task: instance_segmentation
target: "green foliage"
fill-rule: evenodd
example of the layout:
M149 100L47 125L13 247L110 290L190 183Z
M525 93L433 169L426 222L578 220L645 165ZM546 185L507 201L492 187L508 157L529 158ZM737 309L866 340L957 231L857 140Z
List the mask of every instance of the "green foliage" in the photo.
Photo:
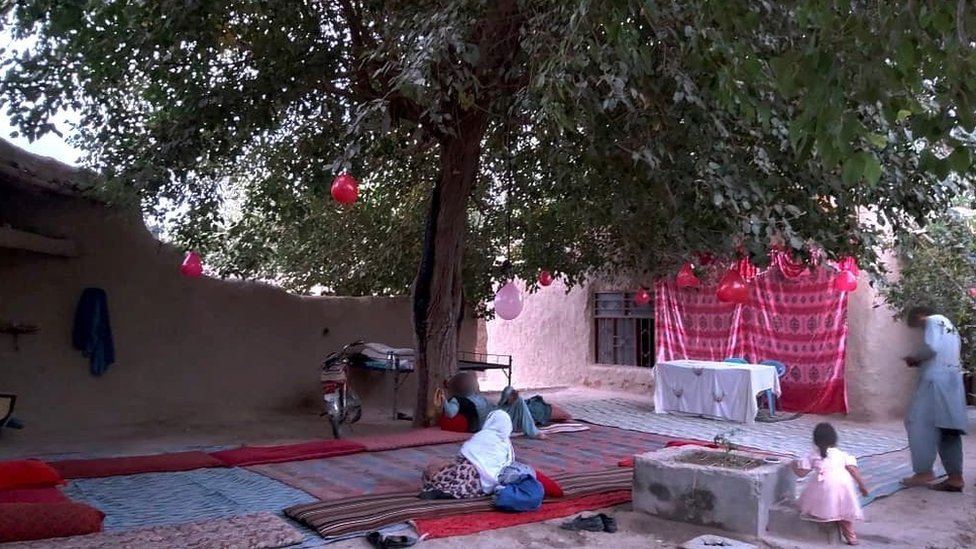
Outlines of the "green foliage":
M549 268L573 284L600 270L635 272L647 279L670 272L697 250L748 254L761 265L771 241L802 251L813 242L833 255L854 254L867 266L878 265L875 250L886 230L901 234L947 206L961 188L949 174L972 171L971 143L965 136L976 128L976 61L966 32L976 28L973 10L964 3L798 0L784 2L623 0L294 1L192 0L121 1L15 0L2 4L6 30L37 41L5 56L0 100L24 134L33 138L53 129L48 121L64 107L83 115L77 144L90 152L88 163L108 176L110 197L134 192L149 211L180 217L179 239L205 252L208 263L227 275L275 279L298 291L318 285L339 293L383 294L409 291L419 259L425 213L444 140L461 136L481 146L477 188L469 199L464 258L465 295L470 303L484 303L500 273L491 268L507 246L506 219L510 213L515 273L531 281L539 268ZM327 197L332 176L346 168L363 181L362 199L354 208L338 208ZM484 132L464 126L469 112L488 113ZM861 224L858 215L872 209L880 226ZM496 69L497 57L514 51L514 61ZM237 210L224 207L227 197L236 197ZM518 30L497 37L514 20Z
M976 371L976 298L970 295L970 289L976 288L976 225L971 212L951 210L939 216L922 231L906 237L900 247L901 265L900 276L891 283L882 287L882 294L887 302L895 309L897 318L902 318L914 306L924 305L933 307L952 321L959 330L963 345L963 367L970 371Z

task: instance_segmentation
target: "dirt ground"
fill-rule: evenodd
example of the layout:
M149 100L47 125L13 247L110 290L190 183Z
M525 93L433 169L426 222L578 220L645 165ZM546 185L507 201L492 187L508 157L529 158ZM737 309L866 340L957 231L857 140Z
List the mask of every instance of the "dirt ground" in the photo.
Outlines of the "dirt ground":
M5 436L0 447L0 459L28 456L145 454L195 447L231 446L243 444L275 444L329 437L327 423L311 414L269 416L232 424L169 425L165 424L139 425L105 434L79 433L70 439L63 436ZM976 547L976 436L966 436L965 441L967 491L962 494L939 493L920 488L907 490L877 501L865 509L866 520L858 529L862 547L949 549ZM559 529L560 520L486 532L471 536L425 541L423 547L450 549L580 548L619 549L676 548L683 542L702 534L711 533L745 541L751 540L703 528L661 520L635 512L628 505L609 510L618 520L619 532L614 534L569 532ZM409 422L389 420L389 408L367 410L362 423L356 426L355 435L402 431L411 427ZM769 538L758 545L776 549L814 549L825 545ZM328 545L329 549L362 549L370 546L362 539ZM572 390L551 395L554 400L577 397L584 391L592 398L592 391ZM880 429L902 429L899 423L871 426ZM831 419L842 433L846 421Z

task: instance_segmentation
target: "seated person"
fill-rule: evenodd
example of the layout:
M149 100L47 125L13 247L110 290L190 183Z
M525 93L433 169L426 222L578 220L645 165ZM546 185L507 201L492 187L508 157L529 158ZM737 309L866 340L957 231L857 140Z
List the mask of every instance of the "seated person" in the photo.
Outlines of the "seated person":
M492 494L499 483L498 477L500 472L514 461L514 450L510 441L512 430L512 421L504 411L496 410L488 414L483 428L463 444L458 455L449 462L432 464L425 469L423 476L423 487L420 497L427 499L466 499Z
M476 432L480 431L490 413L495 410L504 410L510 417L515 432L521 432L530 437L544 439L545 435L540 432L527 404L511 386L505 388L497 405L492 405L481 393L476 376L468 372L458 372L447 384L448 395L443 405L443 412L446 417L452 418L460 413L467 418L470 432Z

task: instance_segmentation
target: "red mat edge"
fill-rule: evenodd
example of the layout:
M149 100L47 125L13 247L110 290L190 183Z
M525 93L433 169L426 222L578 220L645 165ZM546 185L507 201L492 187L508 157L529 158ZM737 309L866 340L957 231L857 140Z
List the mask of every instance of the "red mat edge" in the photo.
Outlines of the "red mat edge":
M536 511L520 513L509 513L498 511L492 511L435 518L414 520L414 524L419 533L431 539L469 535L481 532L539 522L569 516L579 512L595 510L627 503L633 499L631 489L626 489L574 498L555 500L543 504L542 508Z
M177 472L207 468L222 468L226 466L215 458L204 452L193 451L156 454L87 459L64 460L47 462L67 480L94 478L102 478L146 473L167 472ZM153 465L131 465L140 461L158 463ZM158 464L167 460L171 461L169 465Z
M209 455L221 462L228 467L244 467L258 465L294 462L337 457L362 453L366 451L363 445L344 439L336 440L315 440L301 443L271 446L246 446L210 453ZM299 450L309 448L304 452Z

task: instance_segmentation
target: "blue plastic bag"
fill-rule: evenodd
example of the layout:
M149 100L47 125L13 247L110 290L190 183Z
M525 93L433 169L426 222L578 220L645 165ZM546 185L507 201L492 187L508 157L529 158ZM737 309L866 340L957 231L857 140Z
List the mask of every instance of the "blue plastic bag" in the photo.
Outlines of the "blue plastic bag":
M517 512L535 511L541 507L544 496L544 490L542 485L537 479L527 476L515 483L506 485L495 496L495 507L502 511Z

